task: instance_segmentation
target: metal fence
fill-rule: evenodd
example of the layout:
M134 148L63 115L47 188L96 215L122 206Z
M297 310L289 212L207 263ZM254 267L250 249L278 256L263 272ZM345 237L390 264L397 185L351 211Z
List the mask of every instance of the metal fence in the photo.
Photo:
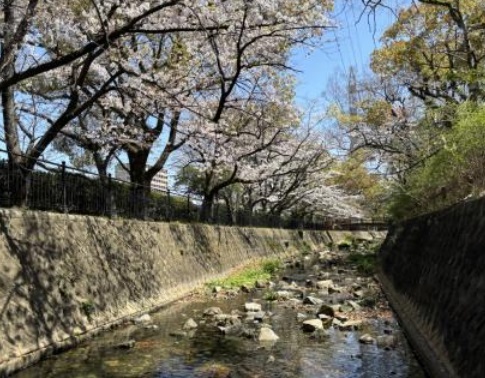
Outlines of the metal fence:
M9 168L8 161L0 161L0 207L8 208L18 206L33 210L101 216L113 218L130 218L157 221L205 222L213 224L295 229L312 229L316 230L333 229L359 230L370 229L384 229L388 225L382 220L337 219L326 217L314 217L310 219L299 219L256 212L250 212L238 209L232 212L221 200L215 200L211 216L207 219L200 219L200 198L186 194L172 191L162 191L134 185L129 182L118 180L110 176L101 177L97 174L67 166L64 162L60 164L44 160L39 162L40 169L26 172L15 171Z

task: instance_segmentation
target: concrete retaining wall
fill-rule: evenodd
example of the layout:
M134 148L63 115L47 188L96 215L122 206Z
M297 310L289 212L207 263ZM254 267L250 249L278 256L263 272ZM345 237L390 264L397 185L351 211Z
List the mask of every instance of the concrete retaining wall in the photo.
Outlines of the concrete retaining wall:
M460 204L446 210L411 220L395 226L390 229L380 252L381 273L380 278L391 303L398 313L411 341L432 376L441 378L446 377L480 378L485 376L485 198L477 201Z
M70 346L129 317L155 309L186 294L202 283L228 273L231 269L260 258L289 255L302 248L314 248L332 241L336 242L349 234L344 232L303 232L283 230L218 227L196 224L171 224L118 220L57 214L11 211L0 211L0 375L8 373L37 361L41 356L58 349ZM368 238L370 234L360 232L357 237Z

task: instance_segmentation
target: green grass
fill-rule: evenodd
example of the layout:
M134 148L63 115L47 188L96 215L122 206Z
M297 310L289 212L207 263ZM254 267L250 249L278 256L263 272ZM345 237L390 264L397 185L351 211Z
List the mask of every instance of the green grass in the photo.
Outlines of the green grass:
M229 289L234 288L238 288L244 285L251 287L253 287L256 281L269 281L275 273L281 268L281 263L277 260L266 260L261 263L251 265L223 279L210 281L206 284L210 289L218 286Z
M301 254L304 256L310 255L312 251L312 249L310 245L304 240L301 244L300 247Z
M278 294L276 292L272 291L268 291L264 293L263 298L264 299L268 301L276 301L278 298Z
M361 274L368 276L370 276L376 273L376 267L377 259L375 254L371 254L351 253L348 257L348 262L352 264L356 265L357 271Z

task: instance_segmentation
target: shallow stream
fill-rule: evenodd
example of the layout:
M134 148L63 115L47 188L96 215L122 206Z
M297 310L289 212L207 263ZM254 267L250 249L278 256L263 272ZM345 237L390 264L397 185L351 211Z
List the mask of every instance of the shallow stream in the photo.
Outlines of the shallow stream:
M129 324L101 335L71 350L51 357L15 375L16 378L99 378L103 377L124 378L144 377L163 378L217 377L246 378L268 377L281 378L363 377L374 378L402 377L421 378L426 376L414 356L390 310L381 306L379 311L369 310L372 315L367 314L363 327L358 330L344 331L331 325L327 330L325 338L313 338L301 329L302 320L297 318L297 313L314 317L311 306L295 306L283 301L269 301L262 299L267 291L263 289L235 295L225 293L193 296L152 314L150 326ZM266 320L280 339L273 343L261 343L257 339L223 335L220 330L203 317L204 310L212 306L220 307L225 314L237 309L243 313L244 303L251 300L258 301L269 315ZM365 344L358 340L364 334L377 335L392 334L396 341L392 347L383 348L375 343ZM353 273L352 269L346 270L333 266L325 274L337 284L343 285ZM293 269L284 274L292 275L293 286L305 287L306 281L315 271L301 270L297 272ZM198 327L185 335L179 331L188 318L196 319Z

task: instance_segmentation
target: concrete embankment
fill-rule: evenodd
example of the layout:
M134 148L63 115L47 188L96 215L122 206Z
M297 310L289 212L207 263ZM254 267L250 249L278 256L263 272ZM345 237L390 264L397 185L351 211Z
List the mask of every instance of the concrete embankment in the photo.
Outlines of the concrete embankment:
M441 378L448 377L478 378L485 377L485 359L483 358L485 349L485 216L485 198L476 201L459 204L443 211L413 219L394 226L390 229L380 252L380 279L391 303L397 312L412 343L432 376Z
M197 224L158 223L32 212L4 211L0 215L0 376L31 364L48 353L74 345L84 339L140 313L153 310L183 296L204 282L223 276L233 269L260 258L288 256L302 249L315 249L324 244L344 238L349 233L334 231L299 231L212 226ZM354 236L365 238L373 237L374 233L354 232Z

